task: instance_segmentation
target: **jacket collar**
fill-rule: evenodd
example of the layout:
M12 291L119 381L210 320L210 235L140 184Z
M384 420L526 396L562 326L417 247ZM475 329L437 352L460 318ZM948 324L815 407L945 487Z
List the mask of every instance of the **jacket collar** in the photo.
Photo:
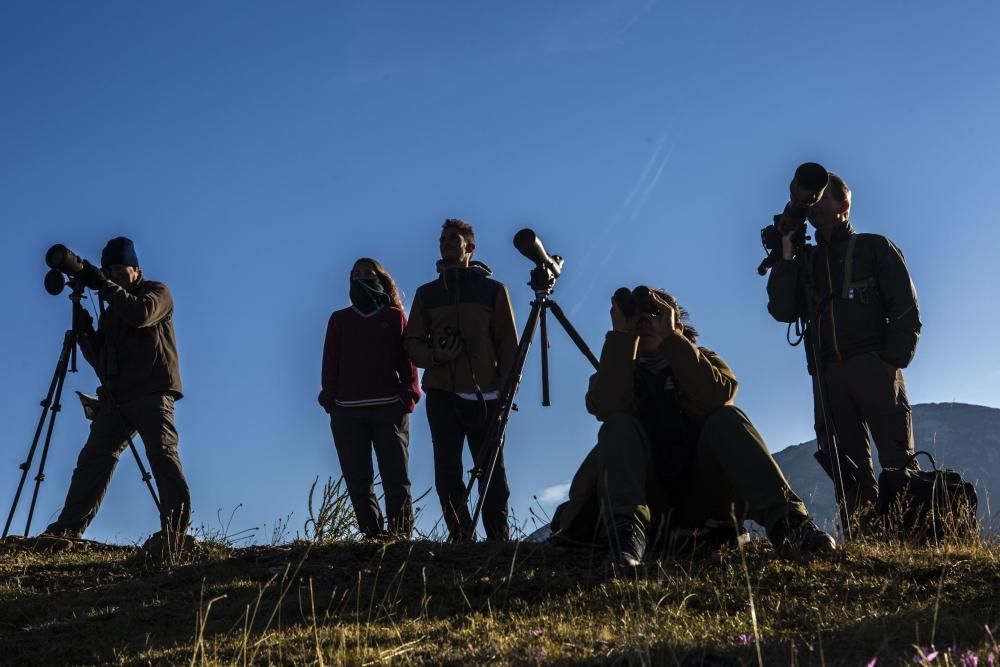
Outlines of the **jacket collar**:
M838 243L850 237L852 235L857 233L848 220L835 227L829 241L824 238L822 234L816 233L817 243L821 246Z
M490 277L493 271L484 263L477 260L470 261L469 266L445 266L443 260L438 260L436 264L436 270L440 274L447 280L456 279L460 280L467 277Z

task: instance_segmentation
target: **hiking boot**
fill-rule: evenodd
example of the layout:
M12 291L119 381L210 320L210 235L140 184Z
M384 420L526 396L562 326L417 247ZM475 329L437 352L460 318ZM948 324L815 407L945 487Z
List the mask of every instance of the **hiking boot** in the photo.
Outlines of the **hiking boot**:
M641 565L646 543L645 535L642 526L634 521L624 521L616 524L611 536L610 555L612 565L628 569L634 569Z
M819 528L807 515L791 514L789 516L781 520L768 531L768 536L775 549L788 548L803 554L827 553L836 549L836 542L832 536Z
M202 554L202 547L193 536L186 534L178 534L160 530L153 534L144 542L137 555L138 560L146 562L158 562L168 564L180 563L182 559L193 560Z
M33 538L28 538L25 542L25 546L37 552L59 552L71 549L76 543L79 538L77 535L61 531L46 531Z

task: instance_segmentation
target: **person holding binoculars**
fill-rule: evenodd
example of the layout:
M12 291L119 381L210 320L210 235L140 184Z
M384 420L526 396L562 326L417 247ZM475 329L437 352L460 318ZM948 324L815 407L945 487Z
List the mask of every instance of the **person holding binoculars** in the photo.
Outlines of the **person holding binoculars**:
M818 528L810 518L802 501L794 494L761 437L744 413L732 403L738 385L734 373L714 351L695 345L698 333L688 322L688 313L665 290L640 288L617 290L611 305L612 330L606 334L597 372L591 377L586 398L586 409L602 423L597 441L571 482L568 501L556 509L552 522L552 543L590 543L598 534L606 536L613 566L626 570L640 565L649 547L655 543L666 549L702 545L710 547L735 540L744 519L751 519L764 526L772 543L810 553L834 549L834 539Z

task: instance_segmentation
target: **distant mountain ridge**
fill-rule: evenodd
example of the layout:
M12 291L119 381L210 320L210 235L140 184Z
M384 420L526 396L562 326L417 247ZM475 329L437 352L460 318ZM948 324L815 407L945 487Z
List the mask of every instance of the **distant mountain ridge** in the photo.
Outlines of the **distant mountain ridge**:
M993 521L991 499L1000 495L1000 409L961 403L930 403L912 406L916 449L929 452L935 459L939 468L948 468L960 471L966 479L976 485L979 501L979 514L988 529L997 530L1000 519ZM813 457L817 441L813 440L786 448L774 455L793 489L806 503L810 511L821 524L831 525L836 513L832 483ZM929 468L930 464L925 457L919 457L921 467ZM876 476L879 470L875 452Z

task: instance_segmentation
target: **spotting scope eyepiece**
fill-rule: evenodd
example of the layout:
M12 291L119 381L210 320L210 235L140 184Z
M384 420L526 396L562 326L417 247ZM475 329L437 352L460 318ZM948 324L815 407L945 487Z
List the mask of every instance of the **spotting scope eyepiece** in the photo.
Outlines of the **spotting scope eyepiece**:
M546 252L542 243L533 230L525 228L515 234L513 241L514 246L520 253L533 262L539 267L544 269L555 277L560 275L564 260L558 255L550 255Z

